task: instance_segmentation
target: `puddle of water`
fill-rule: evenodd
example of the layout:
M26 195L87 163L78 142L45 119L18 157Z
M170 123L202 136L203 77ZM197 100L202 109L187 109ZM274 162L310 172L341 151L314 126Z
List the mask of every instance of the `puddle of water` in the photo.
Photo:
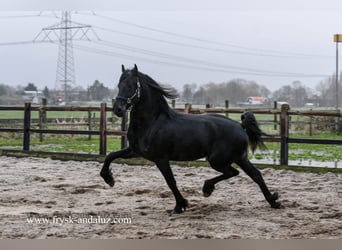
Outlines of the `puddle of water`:
M307 160L289 160L289 165L294 166L305 166L312 167L333 168L342 168L342 161L327 161L321 162L323 161ZM257 164L263 164L276 165L274 166L280 165L280 160L278 159L273 159L270 157L268 157L264 159L257 159L254 157L250 159L251 162ZM48 147L61 147L64 145L37 145L32 147L36 150ZM20 149L23 147L21 146L8 146L4 147L0 147L0 149ZM206 161L205 157L204 159L199 159L199 161Z
M311 160L289 160L288 165L295 166L304 166L313 167L332 168L342 168L342 162L336 161L325 161L323 162ZM255 159L254 157L251 161L252 163L261 164L267 164L280 165L280 160L278 159L272 159L274 160L268 159Z

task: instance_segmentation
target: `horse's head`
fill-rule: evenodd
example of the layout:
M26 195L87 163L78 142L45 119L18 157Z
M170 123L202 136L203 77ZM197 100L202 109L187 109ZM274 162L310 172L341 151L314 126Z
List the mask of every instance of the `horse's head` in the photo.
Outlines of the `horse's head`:
M114 112L117 116L122 117L127 110L132 106L137 103L140 97L141 93L141 87L138 76L138 69L136 65L134 65L134 68L130 70L126 70L122 64L122 73L119 82L118 86L119 90L118 94L115 100L115 103L113 109Z

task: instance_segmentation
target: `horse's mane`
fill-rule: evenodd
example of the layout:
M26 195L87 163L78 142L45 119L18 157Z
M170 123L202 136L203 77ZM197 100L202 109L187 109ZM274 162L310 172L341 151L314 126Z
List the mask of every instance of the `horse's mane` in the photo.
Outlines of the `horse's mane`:
M169 99L176 99L178 96L178 94L176 90L172 87L170 87L159 84L149 76L143 73L139 72L138 71L138 76L140 81L142 84L146 84L156 90L165 97Z

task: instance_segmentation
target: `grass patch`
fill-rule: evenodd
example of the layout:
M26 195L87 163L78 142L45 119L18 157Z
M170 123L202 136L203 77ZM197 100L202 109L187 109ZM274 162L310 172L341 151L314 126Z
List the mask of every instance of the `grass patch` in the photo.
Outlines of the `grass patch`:
M88 136L71 136L45 135L44 141L40 142L38 136L32 136L31 139L30 150L35 151L58 152L76 153L99 154L99 140L98 136L93 136L89 141ZM22 150L22 136L17 137L1 137L0 144L0 149L15 149ZM121 146L121 142L120 137L107 137L107 152L119 150Z
M48 118L71 119L69 118L86 119L88 118L88 112L84 111L49 111L47 112L46 113ZM5 111L1 110L0 113L0 119L23 119L24 115L24 111L17 110L11 111ZM39 117L39 112L37 111L31 111L31 119L38 119ZM92 116L92 117L99 118L100 116L100 112L91 112ZM111 117L112 116L112 112L107 112L107 117Z
M70 136L72 135L44 135L44 141L40 143L38 134L32 134L31 139L30 150L35 151L58 152L76 153L99 154L99 140L98 136L93 136L89 141L88 136L80 135ZM291 143L289 146L289 160L300 161L305 160L309 160L321 162L334 161L342 161L342 145L327 145L305 144L299 144ZM23 141L22 134L18 133L2 133L0 136L0 149L14 149L21 150ZM268 160L273 163L273 159L280 159L280 143L275 143L267 142L266 145L269 150L261 151L257 150L254 155L250 154L249 157L259 160ZM119 150L121 146L121 141L120 137L110 136L107 139L107 152ZM323 138L331 138L336 139L333 134Z

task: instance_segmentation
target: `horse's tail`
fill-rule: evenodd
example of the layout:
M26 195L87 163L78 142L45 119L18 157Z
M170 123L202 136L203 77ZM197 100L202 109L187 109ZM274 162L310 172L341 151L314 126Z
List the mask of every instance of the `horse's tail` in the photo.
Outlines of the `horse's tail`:
M269 136L269 135L265 133L260 129L255 117L253 113L249 112L246 112L241 115L242 126L245 130L248 136L251 149L253 154L257 147L261 149L267 149L261 137L264 135L265 136Z

